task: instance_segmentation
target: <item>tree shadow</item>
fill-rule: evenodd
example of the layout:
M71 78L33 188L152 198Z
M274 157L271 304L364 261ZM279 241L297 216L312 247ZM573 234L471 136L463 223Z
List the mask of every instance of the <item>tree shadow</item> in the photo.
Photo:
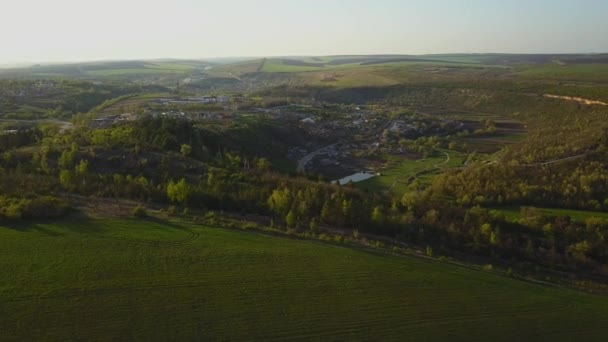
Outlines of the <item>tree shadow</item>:
M24 233L32 232L36 232L53 237L58 237L70 234L89 235L100 236L111 232L112 228L111 222L105 220L111 219L142 224L149 223L162 226L179 231L190 232L190 228L175 222L171 220L150 216L140 219L128 217L115 217L109 218L88 216L80 212L74 212L62 218L44 219L24 219L4 221L0 221L0 229L5 228Z
M70 213L64 217L58 218L34 219L22 219L16 220L0 221L0 227L7 228L16 231L25 233L32 232L38 232L48 236L57 237L66 235L67 232L84 233L100 233L104 230L95 219L91 218L80 213ZM57 230L53 230L53 226L58 228Z

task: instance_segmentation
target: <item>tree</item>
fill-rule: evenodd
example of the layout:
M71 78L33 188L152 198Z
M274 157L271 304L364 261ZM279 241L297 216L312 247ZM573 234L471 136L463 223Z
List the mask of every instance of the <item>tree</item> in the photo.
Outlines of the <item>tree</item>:
M61 155L58 162L60 167L66 169L71 167L73 162L74 157L74 153L72 151L64 150Z
M85 176L87 175L89 167L88 168L89 164L87 160L81 160L79 164L76 166L75 170L78 175Z
M139 205L135 207L132 212L133 217L138 218L143 218L147 217L147 212L145 208L143 206Z
M318 232L319 226L317 218L313 218L310 222L309 224L309 228L311 232L316 233Z
M268 171L271 169L271 165L269 161L265 158L261 158L257 160L256 165L255 165L257 170L264 171Z
M372 212L371 219L374 223L380 224L384 223L385 218L384 214L382 210L379 206L375 206Z
M290 210L286 217L286 222L288 227L290 228L294 228L296 225L297 221L295 213L294 214L293 210Z
M190 155L192 151L192 147L190 145L186 144L182 144L180 148L180 153L185 157L189 156Z
M284 214L288 211L291 206L291 191L287 188L282 189L275 189L272 194L269 198L267 202L269 207L278 214Z
M175 183L171 180L167 186L167 195L171 201L183 204L187 203L191 191L190 187L186 181L183 177L181 180Z
M61 170L60 175L60 183L64 188L69 190L70 189L72 188L72 180L73 178L71 172L68 170Z

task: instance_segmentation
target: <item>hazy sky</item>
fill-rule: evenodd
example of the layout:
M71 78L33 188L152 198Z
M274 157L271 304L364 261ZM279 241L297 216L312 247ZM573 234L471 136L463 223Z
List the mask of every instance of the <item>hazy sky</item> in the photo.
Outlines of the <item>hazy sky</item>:
M349 54L483 52L541 53L560 52L608 52L608 0L217 0L0 0L0 63L44 61L69 61L176 57L181 58L197 58L227 56L318 55Z

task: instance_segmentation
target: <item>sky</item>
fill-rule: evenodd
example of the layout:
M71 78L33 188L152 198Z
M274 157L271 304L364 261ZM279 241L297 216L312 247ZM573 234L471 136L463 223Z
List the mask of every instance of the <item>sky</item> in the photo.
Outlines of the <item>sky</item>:
M234 56L258 57L301 55L479 53L581 53L608 52L608 0L216 0L0 0L0 64L36 62L55 62L132 59L177 58L197 59Z

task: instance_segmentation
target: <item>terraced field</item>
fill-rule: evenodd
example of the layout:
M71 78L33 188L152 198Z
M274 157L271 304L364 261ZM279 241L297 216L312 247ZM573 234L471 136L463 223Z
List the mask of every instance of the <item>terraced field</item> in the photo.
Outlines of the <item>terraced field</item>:
M517 281L495 275L426 260L376 254L327 244L184 224L112 219L80 219L64 222L0 226L0 330L4 340L318 340L527 340L604 340L608 311L608 298Z

